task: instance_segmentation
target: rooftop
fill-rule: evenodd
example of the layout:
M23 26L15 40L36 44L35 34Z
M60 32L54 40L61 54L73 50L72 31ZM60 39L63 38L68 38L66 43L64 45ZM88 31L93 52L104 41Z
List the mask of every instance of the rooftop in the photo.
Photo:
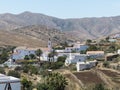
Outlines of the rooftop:
M17 47L16 50L22 49L23 50L37 50L39 48L31 48L23 46L19 46L21 47Z
M13 83L20 82L20 79L10 76L7 76L3 74L0 74L0 83L9 83L7 82Z
M104 51L87 51L87 53L104 53Z

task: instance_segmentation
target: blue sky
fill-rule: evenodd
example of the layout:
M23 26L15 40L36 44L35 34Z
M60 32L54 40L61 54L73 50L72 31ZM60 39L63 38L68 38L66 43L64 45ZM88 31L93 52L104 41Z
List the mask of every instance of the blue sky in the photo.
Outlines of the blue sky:
M92 17L96 17L111 16L115 16L120 15L120 0L0 0L0 13L12 13L17 14L25 11L29 11L33 12L40 13L48 15L53 16L60 18L75 18Z

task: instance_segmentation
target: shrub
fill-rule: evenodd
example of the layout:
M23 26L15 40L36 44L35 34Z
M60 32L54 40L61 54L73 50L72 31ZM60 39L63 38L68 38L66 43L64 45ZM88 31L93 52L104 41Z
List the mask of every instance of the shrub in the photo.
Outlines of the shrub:
M30 59L36 59L36 56L33 54L31 54L29 55Z
M106 90L103 84L96 84L94 88L92 89L95 90Z
M25 55L24 60L29 60L31 58L27 55Z
M2 74L6 74L4 68L0 68L0 73Z
M21 71L23 69L19 66L17 66L17 68L16 66L14 70L17 71Z
M23 78L21 82L23 86L23 90L32 90L33 86L32 88L32 82L27 80L26 78Z
M107 61L106 60L103 64L103 66L109 68L110 63Z
M16 71L11 70L8 72L8 76L12 76L15 77L20 78L20 73Z

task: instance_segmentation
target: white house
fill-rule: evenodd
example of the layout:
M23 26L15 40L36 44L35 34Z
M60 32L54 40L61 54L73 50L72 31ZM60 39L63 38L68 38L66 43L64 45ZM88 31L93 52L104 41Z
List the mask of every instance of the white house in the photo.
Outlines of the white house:
M44 48L42 47L35 48L21 47L17 47L14 51L13 56L12 54L12 59L15 60L20 60L25 59L23 58L27 55L34 54L34 56L37 49L41 49L43 53L41 56L41 60L46 61L48 60L48 54L49 54L51 50L49 48L45 47Z
M88 55L92 58L103 58L105 55L104 51L87 51L86 54Z
M63 49L61 50L55 50L55 52L60 53L64 53L66 51Z
M97 62L96 60L92 61L82 62L77 62L76 67L78 72L82 70L90 69L91 68L96 66Z
M90 46L83 44L79 43L81 42L77 42L73 44L75 45L73 47L76 52L84 51L88 49L87 48Z
M97 65L97 61L95 60L93 61L89 61L89 64L90 68L91 68Z
M67 58L65 61L65 65L76 64L77 62L81 62L85 61L88 57L89 56L85 54L75 53L69 53L69 57L68 55Z
M12 54L12 59L17 60L24 59L24 58L26 55L35 54L35 51L39 48L35 48L21 47L17 47L14 51L13 56Z
M77 62L76 67L77 67L77 71L79 71L84 70L89 68L89 63L87 62Z
M21 86L20 79L10 76L5 76L7 75L0 74L0 90L21 90Z
M81 42L77 42L73 44L73 47L67 47L65 48L65 52L69 53L73 51L78 52L87 50L88 46L84 44L79 43Z
M118 49L117 53L120 54L120 49Z
M15 48L14 52L12 56L12 59L17 60L19 60L24 59L24 58L26 55L35 54L35 51L39 49L41 49L43 53L41 57L43 61L44 59L46 61L48 56L48 52L49 54L52 50L52 44L50 38L48 41L48 47L44 47L43 49L43 47L33 48L29 48L24 46L22 47L23 46Z

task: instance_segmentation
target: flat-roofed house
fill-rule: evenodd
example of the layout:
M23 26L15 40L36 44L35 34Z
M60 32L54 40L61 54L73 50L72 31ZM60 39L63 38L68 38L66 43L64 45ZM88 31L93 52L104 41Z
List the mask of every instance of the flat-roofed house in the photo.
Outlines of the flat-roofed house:
M101 58L105 56L105 55L104 51L87 51L86 54L90 56L92 58Z
M27 55L34 54L35 55L36 50L41 49L43 53L41 56L41 60L46 61L49 59L47 58L49 53L50 53L50 49L46 47L42 48L44 47L33 48L23 47L17 47L14 51L13 56L12 54L12 59L16 60L20 60L25 59L23 58Z
M12 56L12 59L17 60L24 59L24 58L26 55L35 54L35 51L39 48L35 48L21 47L17 47L17 49L16 47Z
M10 76L5 76L7 75L0 74L0 90L21 90L21 86L20 79Z
M65 52L69 53L73 51L78 52L88 50L86 49L90 46L83 44L79 43L81 42L77 42L73 44L73 47L67 47L65 48Z
M73 47L76 52L85 51L86 51L89 46L84 44L79 43L81 42L77 42L73 44L75 45Z
M88 57L89 56L85 54L75 53L69 53L69 56L68 54L66 61L65 59L65 63L66 65L75 64L78 62L82 62L86 60Z
M77 71L79 71L84 70L89 68L89 62L77 62L76 67L77 67Z
M97 61L95 59L94 61L90 61L82 62L77 62L76 67L78 72L82 70L90 69L91 68L96 66L97 65Z

